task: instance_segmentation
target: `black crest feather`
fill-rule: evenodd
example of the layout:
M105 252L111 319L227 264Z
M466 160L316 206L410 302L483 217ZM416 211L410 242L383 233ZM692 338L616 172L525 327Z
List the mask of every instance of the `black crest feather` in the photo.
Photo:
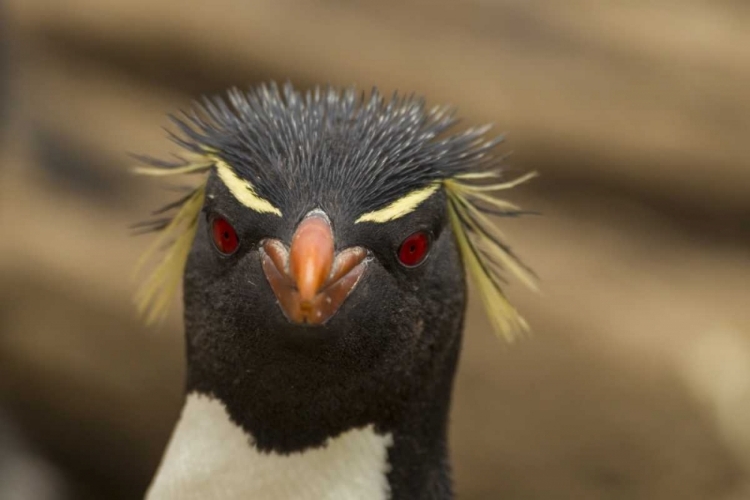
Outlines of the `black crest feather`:
M472 129L458 135L441 137L456 121L451 110L440 106L427 109L423 99L412 96L385 99L375 88L369 95L359 94L352 88L341 91L331 87L313 89L302 94L287 83L282 89L271 83L246 92L231 89L226 97L205 98L194 110L172 118L185 137L176 139L179 144L196 153L212 151L232 168L238 176L250 182L260 196L278 207L290 207L301 200L295 186L304 185L307 196L334 199L354 212L364 213L381 207L415 189L490 165L494 160L487 154L502 138L487 140L482 137L487 129Z

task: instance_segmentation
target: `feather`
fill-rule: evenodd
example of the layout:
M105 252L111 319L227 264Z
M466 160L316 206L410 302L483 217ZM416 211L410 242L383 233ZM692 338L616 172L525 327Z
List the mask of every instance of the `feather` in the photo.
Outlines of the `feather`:
M199 215L205 199L205 180L187 195L153 212L154 216L177 210L173 216L160 218L136 224L133 228L143 232L159 231L158 235L136 264L135 272L137 275L159 250L164 250L164 255L154 269L142 284L136 294L135 299L138 311L145 319L148 325L164 318L168 309L168 305L178 288L197 228ZM137 173L148 175L177 175L206 172L212 165L207 159L200 158L194 163L185 162L176 167L172 164L159 163L155 166L153 161L148 160L152 166L134 169Z
M507 269L532 290L537 290L536 279L532 272L528 269L503 241L504 236L491 220L483 212L487 212L475 200L487 203L500 210L521 211L518 206L487 195L482 192L510 188L535 176L534 172L508 182L479 186L474 186L461 181L500 177L498 175L486 175L491 172L483 172L464 175L445 180L443 184L447 193L449 218L466 268L475 283L493 328L498 335L511 342L516 335L529 331L528 324L507 299L501 287L503 279L500 271Z

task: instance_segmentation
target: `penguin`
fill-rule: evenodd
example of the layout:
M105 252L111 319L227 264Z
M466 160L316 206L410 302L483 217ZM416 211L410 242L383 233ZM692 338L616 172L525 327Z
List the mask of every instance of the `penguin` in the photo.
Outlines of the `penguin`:
M506 270L534 287L534 275L509 248L490 216L515 216L526 212L496 195L532 177L533 173L509 180L501 157L494 152L503 137L488 137L489 126L454 133L455 113L447 106L427 107L422 97L394 95L390 100L374 89L367 95L352 88L316 87L305 92L271 83L197 101L190 110L171 117L177 129L169 137L184 150L175 162L140 155L138 173L154 176L199 175L198 186L155 212L155 217L137 226L139 230L159 234L141 262L147 262L162 249L165 253L136 295L139 309L151 323L162 318L182 280L187 369L184 408L145 498L149 499L380 500L452 499L453 491L447 436L452 387L460 352L467 296L467 274L472 276L496 332L509 339L529 327L501 290Z

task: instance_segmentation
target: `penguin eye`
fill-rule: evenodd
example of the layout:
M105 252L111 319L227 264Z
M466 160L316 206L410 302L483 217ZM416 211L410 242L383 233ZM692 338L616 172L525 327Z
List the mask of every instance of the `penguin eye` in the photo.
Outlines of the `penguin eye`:
M407 237L401 244L398 251L398 258L401 264L406 267L416 267L424 261L429 251L431 241L429 236L426 232L420 231Z
M213 242L217 250L224 255L229 255L235 252L239 245L239 239L237 233L230 223L223 218L216 216L211 221L211 230Z

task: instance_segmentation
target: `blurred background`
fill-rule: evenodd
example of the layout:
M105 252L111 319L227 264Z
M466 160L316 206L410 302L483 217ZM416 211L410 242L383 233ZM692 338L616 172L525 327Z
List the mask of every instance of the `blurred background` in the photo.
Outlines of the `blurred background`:
M476 300L472 301L452 417L451 440L460 499L750 499L750 15L750 3L737 0L594 1L512 0L343 2L334 0L216 0L199 4L178 1L0 0L0 453L0 500L135 499L143 495L181 408L183 347L179 305L161 328L145 328L134 315L132 267L150 239L130 237L128 227L174 195L155 182L129 175L127 151L166 156L177 148L165 139L166 113L186 107L193 97L275 79L305 88L321 82L421 93L432 103L454 103L468 125L491 122L507 135L513 168L539 171L542 177L511 192L512 200L545 215L498 221L517 250L541 277L542 295L534 295L515 282L508 292L532 325L533 335L508 347L494 338Z

